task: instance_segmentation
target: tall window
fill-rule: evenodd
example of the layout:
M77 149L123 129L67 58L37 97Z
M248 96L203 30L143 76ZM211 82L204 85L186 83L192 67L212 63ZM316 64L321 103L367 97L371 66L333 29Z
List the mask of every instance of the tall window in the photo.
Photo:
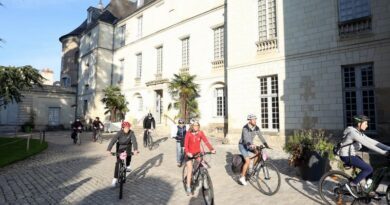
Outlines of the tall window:
M141 95L138 95L137 98L137 107L138 111L142 111L143 105L143 100Z
M354 65L350 65L342 66L343 73L344 105L345 122L347 126L351 126L353 124L352 117L358 114L364 114L370 118L368 130L376 130L376 123L375 100L375 91L373 72L373 63L368 63L366 64Z
M278 79L276 75L275 76L271 76L265 77L260 78L260 97L261 119L261 128L274 130L279 129L279 111L278 88Z
M225 114L226 107L225 109L225 103L224 88L218 88L215 90L216 98L216 103L217 101L216 108L216 116L222 117L225 116L226 112Z
M371 30L371 15L370 0L338 0L339 6L339 35L344 36L347 34L363 32L364 31Z
M121 83L119 84L123 83L124 69L125 65L124 64L124 59L121 59L120 62L120 68L118 73L116 74L119 76L118 79L118 83Z
M224 57L224 30L223 26L222 26L215 29L214 30L214 60L223 59Z
M71 85L71 81L70 77L66 76L62 78L62 85L65 87L70 87Z
M60 123L60 107L49 107L48 117L49 125L59 125Z
M87 35L86 41L87 47L88 52L92 47L92 35L90 31Z
M277 48L277 33L276 10L276 0L258 0L258 22L259 42L257 43L258 47L258 50L264 50L273 49Z
M140 38L142 37L142 30L143 24L142 26L143 22L143 16L139 16L137 19L138 26L137 31L137 37Z
M84 101L83 108L83 115L85 116L87 112L88 108L88 100L84 100L83 103Z
M120 27L119 30L119 43L120 47L124 46L125 44L126 27L126 26L127 25L124 25Z
M142 72L142 53L140 53L136 55L137 59L137 67L136 76L137 78L141 78Z
M163 47L161 46L156 49L157 51L157 73L160 74L162 73L163 65Z
M189 65L189 37L182 39L182 67L188 67Z

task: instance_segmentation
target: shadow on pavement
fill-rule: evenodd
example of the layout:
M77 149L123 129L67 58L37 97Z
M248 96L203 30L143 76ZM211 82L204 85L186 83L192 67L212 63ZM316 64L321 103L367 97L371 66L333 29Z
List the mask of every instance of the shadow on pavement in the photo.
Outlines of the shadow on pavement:
M153 142L152 146L152 150L153 150L159 147L160 143L165 142L168 138L169 137L164 137L162 138L161 138Z
M232 160L233 154L230 152L226 152L226 156L225 160L226 160L225 166L225 170L226 172L232 179L233 180L237 183L238 183L238 180L240 176L240 174L237 174L233 173L231 166L232 164Z
M161 153L159 154L145 162L145 163L133 171L128 175L128 178L131 180L135 180L143 178L145 178L146 175L151 168L160 166L163 161L163 153Z
M303 196L311 200L317 204L323 204L325 205L322 200L318 193L318 188L317 183L319 182L311 182L302 180L295 178L287 177L289 178L285 178L286 183L292 188ZM303 192L302 189L305 191L307 192Z

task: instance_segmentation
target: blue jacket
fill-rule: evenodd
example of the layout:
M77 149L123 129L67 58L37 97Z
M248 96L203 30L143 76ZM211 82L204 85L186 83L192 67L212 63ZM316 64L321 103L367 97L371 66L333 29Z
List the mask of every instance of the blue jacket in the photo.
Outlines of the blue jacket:
M176 140L178 142L180 142L182 147L184 146L184 141L186 133L186 126L184 125L183 127L177 126L178 131L177 129Z

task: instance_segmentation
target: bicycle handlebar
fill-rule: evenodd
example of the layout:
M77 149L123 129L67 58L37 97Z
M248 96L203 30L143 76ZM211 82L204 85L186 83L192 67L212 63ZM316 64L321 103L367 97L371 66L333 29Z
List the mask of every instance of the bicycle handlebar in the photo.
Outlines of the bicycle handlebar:
M114 156L118 156L123 152L119 153L115 152L111 152L111 155ZM130 155L134 155L134 152L131 152ZM129 154L128 152L127 154Z

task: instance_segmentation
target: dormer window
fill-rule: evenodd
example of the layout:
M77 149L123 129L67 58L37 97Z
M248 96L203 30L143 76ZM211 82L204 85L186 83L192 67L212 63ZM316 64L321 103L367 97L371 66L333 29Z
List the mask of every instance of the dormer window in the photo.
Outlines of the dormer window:
M91 9L88 13L87 24L90 24L92 21L92 11Z
M144 0L137 0L137 8L139 8L144 5Z

